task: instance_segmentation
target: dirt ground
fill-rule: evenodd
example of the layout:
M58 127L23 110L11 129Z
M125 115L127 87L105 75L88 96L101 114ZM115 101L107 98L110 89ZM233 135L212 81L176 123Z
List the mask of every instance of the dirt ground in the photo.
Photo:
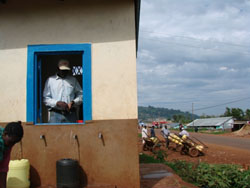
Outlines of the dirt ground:
M245 169L250 169L250 150L244 149L240 149L223 145L207 143L205 143L208 147L205 152L205 155L197 157L191 157L187 155L183 155L179 152L175 151L171 146L174 146L170 144L170 148L166 149L164 144L161 148L165 150L167 154L167 161L179 160L183 160L193 162L206 162L212 164L236 164L240 165ZM196 187L181 180L178 176L174 174L174 178L167 177L158 181L156 184L153 179L150 185L150 180L148 180L147 184L152 186L146 186L145 180L141 180L141 188L160 188L183 187L189 188ZM138 141L139 153L143 153L151 155L153 154L149 151L142 151L142 141L140 138ZM223 135L229 137L239 137L236 135L231 133L223 134ZM241 138L249 139L250 138L249 134L245 136L241 136ZM157 168L157 165L150 164L152 168ZM157 135L162 141L164 143L162 136ZM140 172L141 174L144 172ZM219 136L221 135L216 135Z
M142 178L145 174L152 172L164 170L165 170L172 174L171 175L163 178L154 179L156 178L149 179L141 178L141 188L195 188L197 187L193 185L183 181L180 177L175 174L172 169L167 166L163 164L141 164L140 167L140 174Z
M205 155L197 157L191 157L188 155L183 155L179 152L177 152L172 148L170 143L170 148L168 149L164 149L166 148L162 147L163 150L166 150L167 155L167 159L168 161L179 160L183 160L193 162L205 162L213 164L236 164L241 165L245 168L249 168L250 170L250 151L246 150L233 148L231 147L221 146L213 144L207 144L208 148L205 152ZM140 142L139 147L139 152L151 155L153 154L149 151L142 151L142 145Z

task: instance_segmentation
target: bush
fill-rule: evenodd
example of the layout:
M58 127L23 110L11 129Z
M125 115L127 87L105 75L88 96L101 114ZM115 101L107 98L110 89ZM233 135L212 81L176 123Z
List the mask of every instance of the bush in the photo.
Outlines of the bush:
M159 151L154 151L153 154L154 154L154 158L163 163L165 162L165 158L167 158L167 154L165 150L157 150Z
M172 168L176 173L186 181L187 181L196 185L197 186L204 188L250 188L250 170L246 171L244 171L240 170L240 166L235 165L219 164L215 165L215 164L200 163L200 164L189 163L184 161L176 161L172 162L166 162L166 164Z
M138 137L141 138L142 138L142 133L138 133Z
M152 156L151 156L144 154L140 154L139 157L139 163L161 163L161 161L160 160L156 159Z

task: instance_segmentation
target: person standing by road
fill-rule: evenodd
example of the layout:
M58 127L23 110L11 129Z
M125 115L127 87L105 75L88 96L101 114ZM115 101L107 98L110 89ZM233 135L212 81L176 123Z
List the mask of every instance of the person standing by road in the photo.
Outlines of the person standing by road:
M169 146L169 141L168 137L170 133L171 132L167 129L167 125L166 125L162 128L161 133L162 133L164 138L165 138L166 144L166 148L170 147Z
M43 93L43 99L45 104L48 108L49 112L49 123L77 123L77 108L82 102L83 94L82 89L75 77L74 77L69 74L71 69L69 61L63 59L58 62L57 72L56 75L52 76L47 79Z
M184 128L181 122L179 125L179 129L180 131Z
M187 135L185 136L189 137L189 133L183 128L182 128L180 133L179 134L180 138L181 137L184 135Z
M154 126L152 126L150 131L151 135L149 136L154 137L155 137L155 133Z
M142 129L142 144L146 143L145 142L145 140L144 139L148 137L148 134L146 125L144 125Z

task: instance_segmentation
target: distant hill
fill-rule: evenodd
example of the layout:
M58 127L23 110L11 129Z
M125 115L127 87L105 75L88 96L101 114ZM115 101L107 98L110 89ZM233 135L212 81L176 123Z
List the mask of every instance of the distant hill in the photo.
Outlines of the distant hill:
M138 116L139 120L146 121L144 122L151 121L158 119L175 119L175 120L181 117L183 120L183 118L188 121L188 120L192 120L192 114L188 112L184 112L179 110L170 109L166 108L162 108L150 106L146 107L140 106L138 108ZM194 114L194 119L199 118L199 116Z

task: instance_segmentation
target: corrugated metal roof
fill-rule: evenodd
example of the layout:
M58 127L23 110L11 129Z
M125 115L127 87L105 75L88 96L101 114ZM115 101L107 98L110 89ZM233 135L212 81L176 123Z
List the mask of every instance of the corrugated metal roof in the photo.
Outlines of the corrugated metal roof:
M227 122L228 121L232 119L232 117L221 117L217 118L213 118L201 119L197 119L187 125L188 126L198 126L200 127L205 126L209 127L210 126L220 126Z

